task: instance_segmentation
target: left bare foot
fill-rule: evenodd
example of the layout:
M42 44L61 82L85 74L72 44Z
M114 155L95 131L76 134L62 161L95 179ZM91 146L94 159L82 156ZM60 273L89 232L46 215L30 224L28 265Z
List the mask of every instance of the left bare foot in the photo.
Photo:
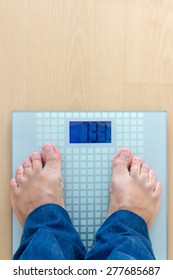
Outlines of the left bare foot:
M10 182L10 190L11 204L14 211L21 225L23 226L26 219L29 214L35 209L40 206L48 203L52 203L57 204L64 207L63 190L63 184L61 174L61 155L59 151L55 145L51 144L45 144L42 149L42 155L38 152L31 154L30 159L24 161L23 165L18 167L16 171L16 178L12 178ZM43 166L42 161L46 164Z

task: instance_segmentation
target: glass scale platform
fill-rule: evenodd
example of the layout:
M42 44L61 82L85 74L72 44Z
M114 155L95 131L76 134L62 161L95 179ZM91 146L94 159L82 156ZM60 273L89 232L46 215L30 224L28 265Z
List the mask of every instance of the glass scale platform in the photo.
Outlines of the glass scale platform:
M87 249L91 249L95 233L106 218L107 214L109 199L109 187L112 170L112 160L117 150L123 147L127 147L131 149L134 155L142 157L144 162L156 171L158 180L162 183L162 193L161 206L157 217L150 232L150 236L155 254L157 259L167 259L167 171L166 116L166 111L16 111L12 113L12 176L15 176L15 169L34 151L41 151L42 147L45 143L53 143L57 145L62 155L62 172L64 183L64 192L66 209L71 217L74 226L79 233L82 240ZM19 245L22 232L22 229L13 213L12 222L12 255L16 251Z

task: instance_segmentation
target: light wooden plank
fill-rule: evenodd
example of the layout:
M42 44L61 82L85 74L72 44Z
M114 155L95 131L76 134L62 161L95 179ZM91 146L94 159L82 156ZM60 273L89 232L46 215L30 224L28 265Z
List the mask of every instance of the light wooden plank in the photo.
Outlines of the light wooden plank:
M127 1L127 25L126 48L126 83L140 83L173 84L173 54L172 50L173 42L173 19L172 15L173 11L173 1L169 0L162 1L138 0L133 0L131 1Z
M31 1L30 8L29 51L29 75L28 80L29 92L27 104L28 108L74 109L88 109L109 107L109 101L112 95L115 101L117 95L123 94L124 88L125 30L125 1L114 1L109 1ZM114 101L115 106L120 104Z

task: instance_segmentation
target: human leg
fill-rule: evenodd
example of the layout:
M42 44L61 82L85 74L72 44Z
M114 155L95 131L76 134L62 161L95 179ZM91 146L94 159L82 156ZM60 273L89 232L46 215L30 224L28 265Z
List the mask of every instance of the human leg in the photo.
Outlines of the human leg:
M30 158L24 162L23 166L20 166L16 171L16 178L12 178L10 185L11 205L19 221L24 228L20 246L14 257L16 259L83 259L86 252L81 240L80 239L70 220L68 213L64 210L63 185L61 175L61 156L57 148L53 144L43 146L42 155L37 152L32 154ZM44 161L44 168L42 164Z
M148 233L148 228L150 228L159 208L160 201L161 187L160 183L156 181L156 175L146 164L142 164L142 160L138 157L132 158L132 152L125 148L119 151L113 159L112 174L112 178L110 188L110 202L109 206L108 217L96 234L96 241L89 253L86 255L86 259L155 259L150 239Z

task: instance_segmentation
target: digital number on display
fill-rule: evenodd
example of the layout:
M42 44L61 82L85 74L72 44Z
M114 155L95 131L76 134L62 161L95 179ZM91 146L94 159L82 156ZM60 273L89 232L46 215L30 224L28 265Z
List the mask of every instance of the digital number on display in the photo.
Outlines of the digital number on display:
M72 121L70 122L69 123L69 129L70 143L111 143L111 121L102 121L98 122L92 121Z

